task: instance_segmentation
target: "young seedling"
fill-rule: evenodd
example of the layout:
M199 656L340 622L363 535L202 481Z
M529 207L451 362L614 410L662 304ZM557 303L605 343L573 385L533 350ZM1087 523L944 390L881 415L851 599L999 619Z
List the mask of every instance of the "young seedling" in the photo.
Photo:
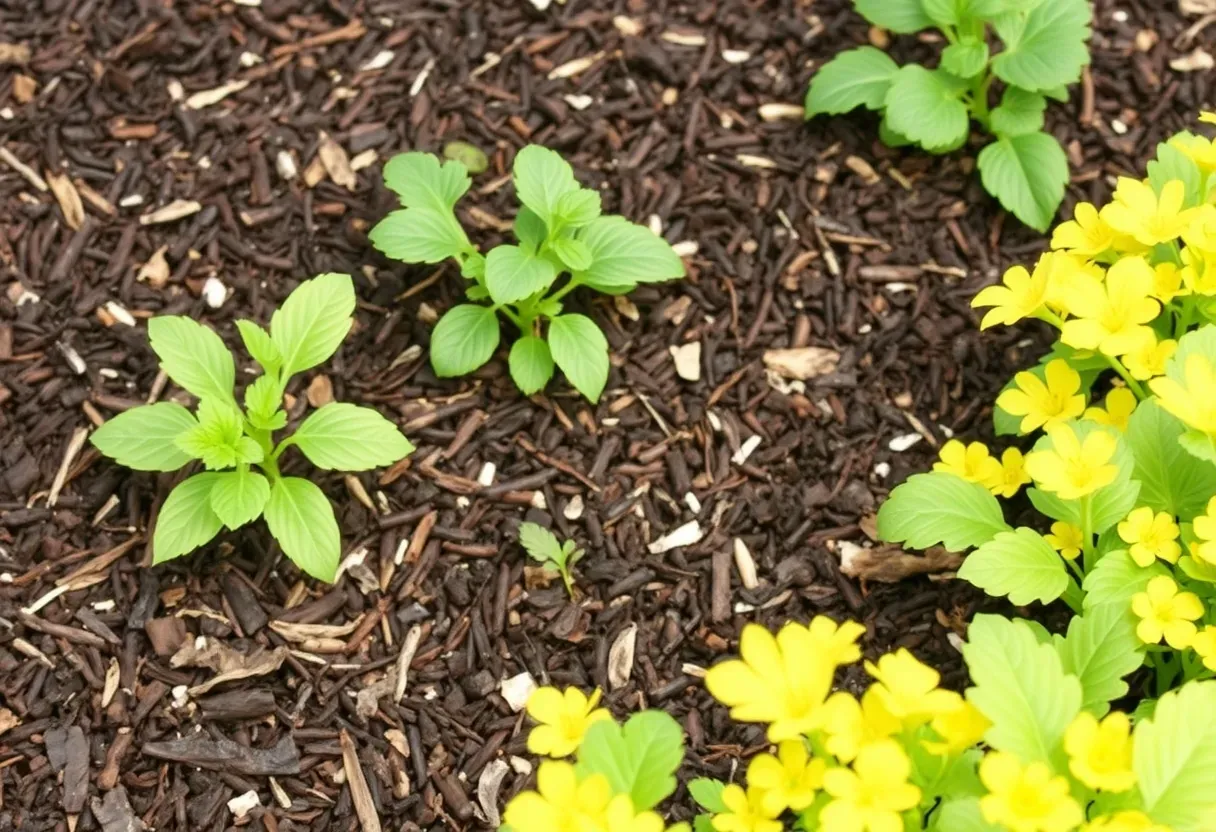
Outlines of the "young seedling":
M275 444L274 433L287 426L288 417L282 406L286 388L292 376L322 363L334 354L350 329L356 299L350 275L329 273L301 283L272 316L269 331L246 319L235 322L247 349L264 372L245 389L242 410L234 395L235 365L231 354L216 332L184 316L160 316L148 321L150 343L168 377L200 400L195 413L172 401L137 407L112 418L95 431L91 440L101 452L133 470L170 472L200 459L206 471L189 477L174 488L160 509L153 538L153 563L162 563L185 554L210 541L222 528L235 529L263 516L285 554L310 575L332 583L340 558L340 532L331 506L319 487L307 479L281 475L279 459L293 444L318 468L358 472L395 463L413 451L413 446L393 424L372 409L332 402L312 412L292 434Z
M821 68L812 80L806 99L806 116L847 113L860 105L883 114L878 135L887 146L916 145L934 154L958 150L967 141L971 120L978 123L997 140L981 150L977 162L984 187L1021 221L1043 232L1051 224L1069 178L1067 156L1057 140L1043 129L1046 98L1067 102L1067 86L1079 81L1083 67L1089 63L1090 5L1086 0L853 0L857 11L872 24L903 35L937 27L947 42L937 69L911 64L900 67L884 52L869 45L843 52ZM989 107L995 82L1003 84L999 106ZM989 43L1004 46L993 55Z
M516 192L523 205L513 222L517 244L500 244L483 256L468 238L454 215L454 206L471 184L465 165L455 160L442 163L432 154L413 152L396 156L384 166L385 185L398 194L404 208L390 213L372 229L369 239L386 256L408 263L438 263L452 257L460 264L462 275L473 282L465 292L471 302L452 307L437 324L431 337L431 362L438 377L453 377L470 373L489 361L500 341L499 312L521 332L509 353L509 372L520 390L529 396L545 388L557 365L580 393L597 402L607 382L609 359L607 339L591 319L581 314L563 313L563 298L581 285L612 295L626 294L639 284L661 282L685 276L684 264L668 243L648 229L618 216L602 216L600 194L578 184L569 165L554 151L532 144L516 153L513 169Z
M568 540L564 543L560 543L554 534L538 524L526 522L520 525L519 534L520 543L534 560L557 571L561 577L569 595L574 596L573 580L570 570L584 554L583 550L577 548L574 540Z

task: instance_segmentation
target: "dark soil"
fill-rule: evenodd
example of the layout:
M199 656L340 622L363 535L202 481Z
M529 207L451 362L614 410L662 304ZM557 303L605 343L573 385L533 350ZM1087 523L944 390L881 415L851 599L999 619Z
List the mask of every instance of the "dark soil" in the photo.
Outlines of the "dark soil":
M874 510L891 485L925 466L947 435L987 433L991 395L1036 347L1031 329L978 334L967 301L1011 263L1030 260L1046 241L1002 213L973 176L975 145L943 159L881 148L872 117L763 121L760 104L800 102L813 69L844 46L866 42L868 30L844 2L577 0L539 12L526 0L262 0L260 6L216 0L0 0L0 147L41 176L83 196L83 220L0 158L0 819L0 830L219 830L235 824L290 830L483 828L477 783L509 762L498 801L524 787L525 723L500 694L501 681L528 671L539 683L609 687L609 664L634 632L635 655L606 697L618 714L649 705L676 714L689 733L688 772L729 776L738 756L763 744L759 729L732 727L696 677L731 648L741 626L826 614L865 621L867 654L906 645L963 684L952 636L977 607L976 595L942 577L882 584L841 575L838 543L868 544ZM150 399L179 395L159 377L141 320L162 313L205 319L236 347L234 317L263 319L299 280L327 270L353 273L360 297L357 328L332 362L298 384L293 418L327 395L380 407L420 446L406 466L352 478L313 472L336 504L348 552L367 556L332 588L304 579L257 525L169 565L149 569L148 533L176 475L131 474L71 440L100 420ZM612 211L659 224L669 241L695 247L686 282L640 290L625 304L579 296L610 337L614 367L604 401L592 408L559 381L529 401L511 387L502 356L470 380L436 381L425 357L430 328L463 289L455 268L409 268L377 258L364 235L394 202L379 181L380 164L401 149L438 150L455 138L480 146L492 160L461 209L479 244L494 244L516 204L505 178L514 150L531 141L561 150ZM1097 2L1092 78L1049 117L1074 162L1069 199L1099 199L1210 100L1207 74L1171 70L1169 62L1212 43L1211 28L1188 32L1172 1ZM586 548L576 604L530 569L514 535L524 518L548 524ZM838 350L840 366L797 390L765 378L765 350L810 345ZM260 674L190 693L215 671L169 660L184 645L246 661ZM324 133L361 164L355 189L337 185L316 159ZM646 544L695 519L704 533L699 543L653 555ZM701 380L677 377L669 346L701 343ZM176 101L236 80L248 85L199 110ZM140 221L175 200L197 200L201 210L168 223ZM399 702L391 676L413 629L417 645ZM740 540L755 560L760 586L745 589L734 558ZM227 802L253 789L259 802L240 820ZM908 37L893 48L898 57L934 51ZM902 453L888 443L912 433L924 439ZM383 696L357 694L389 675Z

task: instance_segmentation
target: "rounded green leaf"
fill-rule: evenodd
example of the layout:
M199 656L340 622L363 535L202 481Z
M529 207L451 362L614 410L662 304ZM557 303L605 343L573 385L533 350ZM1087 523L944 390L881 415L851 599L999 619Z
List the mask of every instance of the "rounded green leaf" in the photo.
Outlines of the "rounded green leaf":
M289 441L298 446L313 464L322 469L349 471L361 471L392 465L412 452L414 448L393 423L374 410L348 403L335 402L325 405L314 412L301 424Z
M270 327L271 338L282 356L284 378L322 363L334 354L350 330L356 299L350 274L327 273L301 283L288 297L272 317Z
M511 375L517 386L525 395L531 395L543 389L551 378L554 371L554 363L549 346L543 339L533 336L524 336L517 340L512 347L509 357L509 367Z
M469 173L476 175L484 172L488 167L488 159L484 151L471 143L460 141L452 141L444 145L443 152L444 157L450 160L458 162L466 168ZM468 189L467 183L461 193ZM456 200L452 200L453 205Z
M1120 549L1104 554L1093 569L1085 577L1082 586L1085 595L1083 604L1086 613L1099 605L1110 604L1126 610L1135 594L1142 592L1153 577L1170 574L1163 564L1155 562L1146 568L1138 565L1126 550Z
M562 238L552 242L551 247L553 252L569 270L573 272L584 271L590 268L593 262L591 250L584 241L571 238Z
M1140 403L1130 417L1124 438L1134 457L1135 463L1134 477L1140 482L1139 503L1178 517L1185 522L1204 512L1208 501L1216 491L1216 465L1187 453L1178 442L1187 430L1182 422L1159 406L1153 398Z
M1110 709L1110 703L1127 695L1129 687L1123 679L1141 666L1144 658L1141 643L1136 635L1135 626L1130 608L1115 604L1103 604L1087 610L1083 615L1071 618L1066 636L1059 642L1058 647L1065 671L1077 677L1081 681L1083 693L1083 708L1102 718Z
M1052 135L1040 132L1002 138L983 148L978 157L978 165L984 187L1024 224L1044 232L1051 223L1062 200L1069 177L1067 158L1063 149Z
M285 554L306 573L325 582L333 581L339 561L341 546L340 532L331 506L320 488L308 480L292 477L284 477L274 483L264 509L264 516L270 530Z
M941 65L944 69L960 78L969 79L979 74L986 67L989 57L989 48L985 42L974 37L968 36L946 47L942 54Z
M556 206L556 214L566 227L580 227L589 223L600 216L602 208L600 193L585 187L560 196Z
M927 70L918 65L912 64L900 68L887 93L885 117L890 128L932 152L941 152L957 148L966 140L969 123L968 109L961 99L966 89L966 84L942 70Z
M218 334L209 328L189 318L178 316L158 316L147 322L151 347L160 359L160 366L171 379L184 389L201 399L211 398L219 400L233 401L233 390L235 379L235 365L231 354Z
M437 323L431 337L430 354L433 368L438 377L455 377L471 372L486 363L492 355L499 342L500 329L494 308L468 304L452 307Z
M102 453L128 468L141 471L174 471L184 466L193 458L175 445L175 438L197 426L196 418L185 408L170 401L130 409L109 419L92 434L91 441Z
M684 757L682 728L672 717L661 711L650 710L634 714L623 727L611 720L598 721L588 730L579 750L578 768L582 777L600 773L607 779L614 793L629 794L636 810L649 810L673 793L676 787L675 773Z
M924 549L939 543L951 551L958 552L985 544L999 533L1009 531L1009 527L1004 521L999 502L981 485L964 480L952 474L934 472L914 475L893 490L878 512L877 525L879 535L884 541L902 543L917 549Z
M807 93L805 105L808 117L820 114L842 114L860 106L873 110L882 109L893 78L899 71L898 65L884 52L872 46L864 46L842 52L818 70L812 79Z
M253 359L268 372L274 372L282 365L282 355L267 331L252 321L241 319L235 322L247 351Z
M391 212L373 227L368 236L373 246L387 257L407 263L438 263L462 253L471 248L467 236L451 211L439 211L432 208L415 207Z
M235 529L255 519L261 514L269 496L270 488L269 481L261 474L246 470L219 473L215 482L210 491L210 503L212 510L228 529Z
M1080 78L1082 69L1090 60L1087 42L1090 35L1091 8L1087 0L1052 0L1039 4L1023 18L1019 15L1006 15L994 18L993 25L1004 44L1004 49L994 57L992 64L994 74L1006 83L1031 91L1042 91L1077 82Z
M563 196L580 189L571 167L557 152L538 145L529 145L517 152L513 165L513 178L519 200L536 214L551 229L559 212L559 202Z
M496 303L504 304L517 302L549 287L556 277L556 271L552 263L518 246L500 245L491 250L486 257L485 270L485 282L491 297Z
M683 277L685 273L683 261L667 242L645 227L631 223L618 215L598 218L580 231L577 238L587 246L592 259L591 267L576 274L582 283L598 290L612 292L641 283L655 283Z
M933 22L926 13L921 0L855 0L856 11L872 24L899 34L910 34L932 26Z
M1144 810L1154 821L1178 832L1209 832L1215 815L1212 796L1216 793L1216 680L1190 683L1161 697L1151 718L1140 722L1135 729L1133 768L1136 774Z
M177 558L210 541L223 528L223 522L211 507L210 493L220 475L208 472L195 475L183 481L172 490L162 506L157 516L153 539L153 563L158 564Z
M394 156L385 164L383 173L386 186L398 194L404 207L428 209L443 214L450 214L455 204L471 185L466 166L460 159L460 155L451 155L454 160L441 164L438 158L432 154L419 152L409 152Z
M991 596L1007 596L1013 604L1020 606L1036 601L1050 603L1064 594L1069 582L1068 572L1061 557L1041 535L1029 528L1019 528L1001 532L966 557L957 576L982 589Z
M1013 136L1031 133L1041 130L1044 123L1045 97L1039 93L1031 92L1014 87L1007 87L1002 97L1001 104L991 111L990 120L992 132L1000 136Z
M593 403L598 401L606 384L609 370L608 344L604 335L592 320L583 315L571 314L557 317L550 321L548 341L553 359L574 387Z

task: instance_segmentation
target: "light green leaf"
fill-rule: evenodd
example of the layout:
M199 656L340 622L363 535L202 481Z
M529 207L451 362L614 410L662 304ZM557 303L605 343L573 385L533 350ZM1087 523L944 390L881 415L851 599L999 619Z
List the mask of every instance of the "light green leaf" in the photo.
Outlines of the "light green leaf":
M277 381L272 375L261 375L245 389L244 399L246 414L250 423L256 428L273 431L280 429L286 425L287 419L286 413L280 408L281 394Z
M1216 325L1205 325L1184 335L1179 339L1177 349L1166 365L1166 376L1185 386L1187 384L1185 374L1185 366L1190 355L1197 354L1207 359L1209 363L1216 364Z
M960 78L969 79L979 74L987 65L989 57L989 48L984 41L972 36L964 36L955 43L948 45L942 54L941 66L950 73Z
M302 478L284 477L274 483L264 509L264 514L268 527L286 555L306 573L324 582L332 582L338 565L341 547L340 532L330 504L318 486Z
M1067 569L1058 553L1034 529L1018 528L1011 531L1001 532L966 557L958 573L959 577L982 589L991 596L1007 596L1014 605L1022 606L1034 601L1048 603L1057 599L1066 591L1069 581Z
M452 141L445 144L443 151L444 158L449 160L456 161L463 165L470 174L476 175L484 172L488 167L489 161L485 152L475 145L461 141Z
M902 66L894 78L885 100L885 116L890 128L932 152L943 152L960 147L967 138L969 122L968 109L961 99L967 85L943 70L927 70L916 64Z
M373 246L387 257L407 263L438 263L472 249L466 234L453 214L428 208L410 208L392 211L373 227L368 237Z
M486 363L494 353L500 338L499 324L493 308L467 304L452 307L437 323L432 334L430 349L432 365L438 377L455 377L471 372Z
M1159 195L1166 184L1171 181L1181 181L1184 186L1184 208L1193 208L1202 202L1202 173L1194 160L1180 149L1171 143L1159 143L1157 147L1157 154L1155 159L1147 163L1148 178L1155 192Z
M818 70L812 79L807 94L805 104L808 117L820 114L838 114L848 112L859 106L878 111L884 107L887 93L899 67L886 53L872 46L863 46L842 52Z
M597 219L579 231L577 239L584 243L590 251L592 263L587 271L576 272L575 276L582 283L598 290L612 292L631 288L638 283L655 283L683 277L685 273L684 263L668 243L645 227L633 224L619 216L608 216Z
M1039 91L1079 82L1082 69L1090 60L1087 42L1090 35L1091 11L1087 0L1052 0L1040 4L1021 20L1019 15L1005 15L994 20L994 26L1006 48L993 59L993 72L1006 83L1032 91Z
M584 226L600 216L602 209L600 193L587 188L582 188L564 194L557 200L556 215L566 227L575 228Z
M486 286L495 302L501 304L511 303L521 300L549 287L557 275L552 263L518 246L500 245L491 250L486 257Z
M989 823L985 820L981 811L978 797L964 797L956 799L945 800L934 814L932 824L930 828L931 832L1002 832L1003 828Z
M993 615L977 615L969 627L968 642L962 649L974 686L966 691L967 699L993 723L984 740L995 749L1016 754L1025 762L1043 761L1058 772L1062 770L1062 740L1064 733L1081 708L1082 692L1080 681L1064 671L1060 657L1052 646L1040 643L1031 628L1020 622Z
M251 320L238 319L236 325L248 353L268 373L275 373L282 364L282 355L267 331Z
M263 449L255 442L245 435L240 412L234 405L212 399L203 399L198 409L198 424L175 438L176 446L191 457L201 459L206 467L211 470L230 468L242 463L253 464L261 462L263 458Z
M385 164L383 173L386 186L398 194L404 207L428 209L441 214L450 214L455 204L471 185L466 166L459 161L451 161L441 164L438 158L431 153L409 152L394 156Z
M925 12L920 0L855 0L856 11L872 24L899 34L907 34L931 27L934 23Z
M1216 461L1216 440L1205 432L1195 429L1188 429L1179 439L1179 444L1188 454L1199 460L1211 463Z
M1178 440L1187 431L1184 424L1157 404L1155 399L1148 399L1140 404L1131 415L1124 437L1135 458L1134 476L1141 484L1138 503L1179 517L1185 522L1204 512L1209 498L1216 493L1216 465L1193 456L1184 451Z
M1176 832L1209 832L1216 823L1216 804L1212 801L1216 790L1216 681L1190 683L1161 697L1152 718L1138 723L1134 736L1134 770L1136 774L1145 812L1158 824L1167 825Z
M551 378L554 371L554 362L548 345L543 339L530 335L519 338L513 345L509 355L509 369L512 377L520 391L527 395L531 395L543 389Z
M412 452L414 447L395 425L374 410L348 403L333 402L318 409L306 418L290 439L314 465L322 469L348 471L363 471L394 464Z
M611 720L599 721L589 728L579 749L578 769L584 777L598 772L606 777L614 794L630 794L635 811L649 810L675 791L676 785L675 773L683 758L683 733L679 724L669 715L660 711L649 710L634 714L623 728Z
M1085 577L1082 588L1085 593L1084 608L1087 614L1091 609L1109 603L1125 610L1134 595L1144 590L1147 584L1153 577L1169 574L1167 569L1158 562L1146 568L1138 566L1126 550L1120 549L1104 554L1096 565Z
M722 793L725 787L723 782L711 778L702 777L694 779L688 783L689 793L700 808L714 814L726 812L727 808L722 799Z
M178 316L157 316L148 321L148 329L151 347L160 359L160 366L173 381L199 399L212 398L233 401L233 391L235 380L235 365L231 354L218 334L209 328L189 318Z
M536 252L542 243L546 240L548 232L545 222L526 206L518 211L513 227L514 233L521 246L529 251Z
M178 436L196 427L197 422L186 408L172 402L161 402L155 404L137 407L114 416L94 431L90 440L100 451L120 464L137 471L174 471L189 463L193 457L178 448L175 441Z
M153 563L158 564L174 559L191 551L211 540L221 530L223 523L210 506L210 491L220 475L215 473L201 473L184 480L172 490L162 506L157 517L153 538Z
M1054 136L1041 132L1020 135L1000 138L982 149L977 160L984 187L1009 211L1025 224L1040 231L1045 231L1051 223L1062 200L1065 187L1069 180L1067 157Z
M1028 91L1012 86L1006 88L999 106L993 109L990 115L990 121L992 132L999 136L1014 136L1033 133L1041 130L1044 124L1044 113L1046 106L1046 100L1042 94Z
M345 274L327 273L301 283L272 315L270 326L271 337L283 357L283 378L321 364L334 354L350 330L356 301L351 277Z
M553 360L563 371L572 385L593 403L597 402L606 384L609 370L608 344L604 335L592 320L583 315L572 314L555 317L549 323L548 341Z
M955 26L968 17L970 4L969 0L922 0L923 9L929 18L940 27Z
M550 228L554 228L554 221L558 214L559 202L565 195L579 190L579 186L568 163L557 152L538 145L529 145L517 152L513 166L514 183L519 200L530 209Z
M1057 646L1065 672L1077 677L1081 683L1083 694L1082 708L1101 718L1110 710L1110 703L1125 696L1130 688L1123 678L1137 670L1143 663L1142 645L1136 635L1134 622L1129 608L1114 604L1102 604L1072 618L1066 635Z
M585 271L591 267L593 260L591 250L584 241L571 238L561 238L552 242L551 247L553 252L571 272Z
M1010 527L1004 522L999 502L981 485L966 481L952 474L935 472L915 475L893 490L878 512L877 525L880 538L887 542L903 543L915 549L924 549L939 543L950 551L959 552L985 544L1001 532L1009 531Z
M566 559L565 553L559 541L551 531L535 523L525 522L520 525L519 532L519 541L527 553L535 560L541 563L551 563L560 569L564 568Z
M220 473L210 491L210 505L215 514L228 529L235 529L257 518L262 512L270 493L270 485L264 475L246 470Z

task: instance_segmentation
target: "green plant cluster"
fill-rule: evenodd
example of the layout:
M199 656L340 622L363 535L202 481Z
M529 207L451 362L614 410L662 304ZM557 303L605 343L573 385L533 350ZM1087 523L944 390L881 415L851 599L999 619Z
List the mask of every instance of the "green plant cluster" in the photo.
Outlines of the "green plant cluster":
M609 295L627 294L640 284L662 282L685 276L682 260L662 238L620 216L602 215L600 193L579 185L569 164L556 152L533 144L517 152L512 169L516 193L522 205L514 221L515 244L499 244L482 256L454 215L455 206L472 184L466 168L459 160L442 163L434 155L414 152L394 156L384 167L385 184L400 197L403 208L390 213L371 230L370 241L384 255L408 263L436 263L455 258L464 277L472 281L466 292L469 303L455 305L442 316L432 334L430 354L436 376L453 377L468 374L488 362L500 343L499 313L520 332L509 353L509 371L518 388L528 396L545 388L557 366L578 391L595 403L607 385L609 354L607 339L590 317L564 311L563 299L581 285Z
M916 64L898 65L883 51L868 45L844 52L823 66L813 78L806 99L807 116L844 113L860 106L881 113L880 138L889 147L916 145L932 153L954 152L967 142L972 121L996 138L979 153L978 166L984 187L1021 221L1042 232L1051 224L1069 178L1067 156L1057 140L1043 129L1047 100L1068 101L1067 86L1077 82L1089 61L1090 7L1087 0L854 0L855 9L872 24L902 35L937 28L947 41L937 68L929 69ZM1002 87L997 105L991 105L997 81Z

